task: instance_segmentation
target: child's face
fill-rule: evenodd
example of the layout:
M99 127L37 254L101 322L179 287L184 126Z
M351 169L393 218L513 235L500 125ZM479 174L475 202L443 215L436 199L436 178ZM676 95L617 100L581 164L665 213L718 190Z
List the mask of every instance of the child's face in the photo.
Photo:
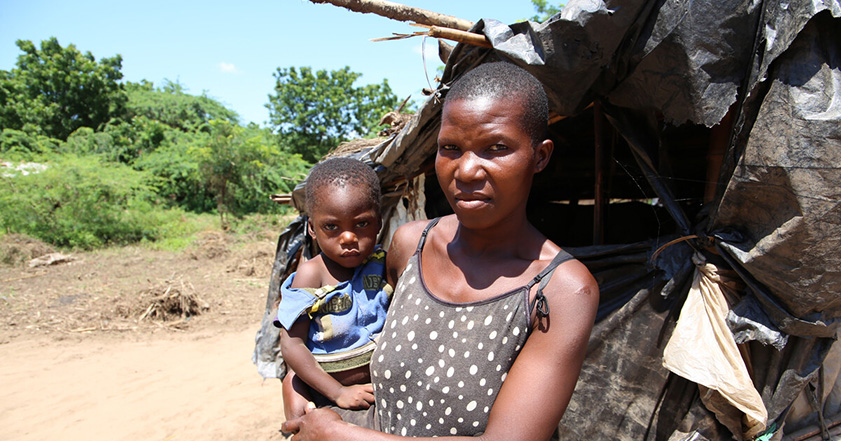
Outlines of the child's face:
M529 135L520 125L520 116L524 105L516 100L506 100L487 98L476 98L448 101L443 110L435 167L439 182L451 206L463 225L473 228L481 228L499 224L525 208L534 174L545 166L552 149L552 142L547 140L535 146Z
M310 235L315 238L325 257L345 268L353 268L360 265L374 250L378 233L381 226L381 220L375 208L370 202L365 190L359 186L349 185L342 187L334 185L326 185L316 191L316 202L313 207L308 226Z

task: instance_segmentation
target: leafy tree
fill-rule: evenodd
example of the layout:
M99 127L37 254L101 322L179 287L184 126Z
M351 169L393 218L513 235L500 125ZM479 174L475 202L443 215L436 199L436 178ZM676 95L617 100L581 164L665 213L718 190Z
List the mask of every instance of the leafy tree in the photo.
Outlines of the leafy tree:
M382 116L396 107L399 102L387 82L357 87L353 85L362 74L353 72L347 67L333 71L319 70L315 72L309 67L278 68L274 75L276 79L275 94L269 96L270 120L280 136L281 142L294 153L299 153L308 162L316 162L337 145L354 137L364 137L376 133Z
M170 206L177 206L189 211L200 213L210 212L217 208L213 193L206 187L199 169L200 163L204 156L203 149L209 141L209 135L202 132L169 132L171 139L159 148L147 154L141 156L134 162L134 167L149 172L156 177L152 182L157 194Z
M122 77L121 68L122 59L120 55L101 59L98 63L90 51L83 54L71 44L64 49L55 37L42 41L40 50L30 41L19 39L16 43L23 53L18 56L16 68L8 72L0 70L0 128L21 130L64 140L79 127L99 128L113 117L121 114L126 100L125 92L119 81Z
M547 20L553 16L561 11L565 4L560 4L557 6L548 4L547 0L531 0L534 6L537 13L531 19L532 21L543 22Z
M238 216L246 212L266 212L278 206L269 200L269 194L278 191L291 191L297 178L304 178L307 164L297 155L283 154L275 143L271 143L266 132L256 127L245 128L225 121L211 121L212 132L208 143L196 151L199 158L199 172L206 187L216 197L217 207L223 226L227 226L227 215L232 214Z
M143 81L139 83L129 83L125 86L128 97L128 102L126 106L128 120L141 116L183 131L201 131L210 132L209 121L214 120L222 120L236 123L238 119L237 113L227 108L223 105L205 94L196 96L185 93L183 85L176 82L165 81L163 88L155 88L152 82Z

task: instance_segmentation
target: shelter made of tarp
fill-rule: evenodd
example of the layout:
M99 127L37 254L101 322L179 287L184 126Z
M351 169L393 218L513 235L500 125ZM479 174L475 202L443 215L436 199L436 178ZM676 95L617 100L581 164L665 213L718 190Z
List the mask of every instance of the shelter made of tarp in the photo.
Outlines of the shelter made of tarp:
M379 144L353 154L377 169L384 189L385 226L383 244L403 221L449 213L432 169L443 98L450 84L472 68L489 61L504 60L523 66L543 83L555 115L549 131L557 146L550 166L536 178L529 202L529 219L549 237L585 263L599 281L602 301L579 383L559 428L560 439L660 440L805 439L813 435L829 437L841 413L841 389L836 386L841 348L833 347L841 314L841 93L841 3L834 1L588 1L570 1L560 14L543 23L524 22L508 25L489 19L478 21L470 31L487 36L492 49L458 44L450 54L439 86L404 128ZM261 330L257 334L254 361L263 377L280 377L285 373L271 320L278 301L280 280L315 250L307 237L303 215L281 233ZM303 183L292 193L293 205L303 207Z

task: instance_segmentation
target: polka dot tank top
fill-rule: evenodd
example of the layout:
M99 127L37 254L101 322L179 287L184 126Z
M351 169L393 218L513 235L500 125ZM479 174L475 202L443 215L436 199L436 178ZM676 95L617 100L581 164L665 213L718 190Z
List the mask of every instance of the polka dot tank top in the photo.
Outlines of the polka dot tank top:
M427 226L397 285L384 328L372 358L371 371L379 430L384 432L404 436L470 436L482 434L486 427L490 410L509 370L530 333L530 309L536 305L539 313L549 314L541 292L556 265L571 258L565 251L527 285L483 301L459 304L443 301L433 296L426 287L421 269L421 251L429 230L437 223L437 218ZM535 300L529 305L529 290L544 277Z

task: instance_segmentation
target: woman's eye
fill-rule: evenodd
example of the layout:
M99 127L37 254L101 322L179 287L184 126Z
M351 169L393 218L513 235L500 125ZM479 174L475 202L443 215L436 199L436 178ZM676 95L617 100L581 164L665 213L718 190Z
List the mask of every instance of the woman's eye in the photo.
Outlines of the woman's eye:
M450 151L457 150L457 147L453 145L451 145L447 144L449 145L445 145L439 146L440 151L441 150Z
M502 144L494 144L488 149L491 151L497 152L499 151L503 151L508 149L507 146L506 146Z

